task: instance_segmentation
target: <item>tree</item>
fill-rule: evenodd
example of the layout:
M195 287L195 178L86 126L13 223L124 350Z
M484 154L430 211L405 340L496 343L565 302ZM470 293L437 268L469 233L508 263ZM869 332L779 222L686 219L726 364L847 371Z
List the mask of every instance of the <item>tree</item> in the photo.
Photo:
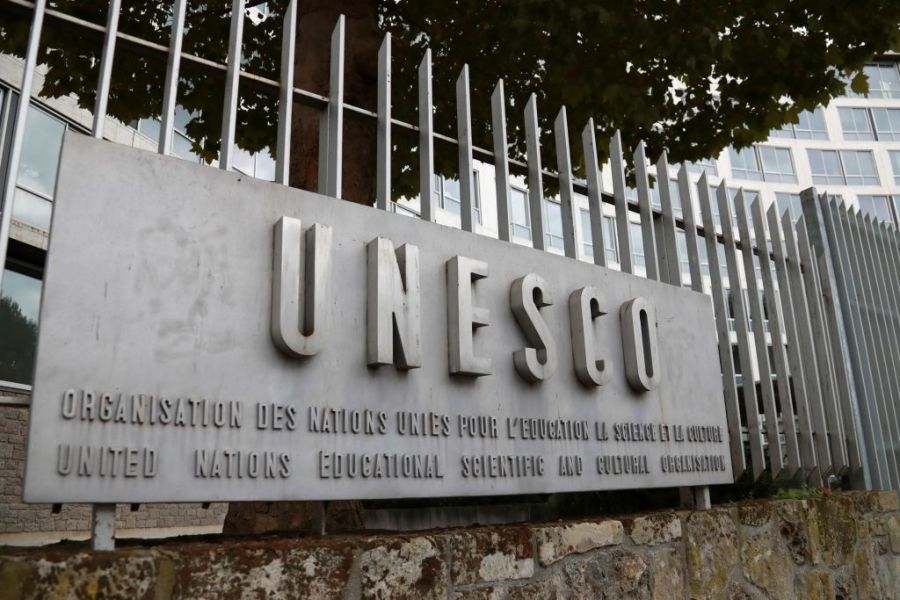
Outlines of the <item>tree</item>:
M0 380L19 382L31 382L37 339L37 323L24 315L19 305L9 297L0 297L0 330L4 331L0 342Z

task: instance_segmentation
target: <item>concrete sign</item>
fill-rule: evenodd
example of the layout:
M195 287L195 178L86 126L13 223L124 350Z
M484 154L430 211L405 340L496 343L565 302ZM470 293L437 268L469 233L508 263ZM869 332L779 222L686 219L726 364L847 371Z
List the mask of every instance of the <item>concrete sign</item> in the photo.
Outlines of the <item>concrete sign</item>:
M707 296L533 249L76 135L68 135L64 144L44 289L24 494L32 502L138 502L376 498L483 495L702 485L731 482L732 474L711 302Z

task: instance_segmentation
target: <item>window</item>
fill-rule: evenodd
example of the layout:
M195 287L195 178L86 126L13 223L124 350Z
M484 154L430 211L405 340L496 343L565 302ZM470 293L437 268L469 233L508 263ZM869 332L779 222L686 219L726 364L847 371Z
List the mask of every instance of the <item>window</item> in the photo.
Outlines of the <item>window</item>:
M870 215L875 219L893 224L894 220L891 211L891 197L886 195L857 195L861 212L866 215Z
M793 183L797 181L790 151L789 149L769 146L758 146L744 149L740 151L730 149L732 164L732 172L735 178L762 181L762 180L787 183Z
M751 147L740 150L729 148L732 168L732 174L735 178L759 181L763 180L763 175L759 165L755 149Z
M751 236L753 236L753 229L752 225L753 221L751 207L753 202L759 198L759 192L751 190L744 189L743 192L744 205L750 227ZM731 201L733 225L737 228L737 214L735 206L735 203L739 189L735 188L728 188L728 194Z
M436 203L440 208L457 215L461 215L461 188L459 180L435 175L434 178L434 192ZM475 214L475 221L480 224L482 220L480 192L480 183L477 171L473 171L473 211Z
M871 151L849 151L815 150L809 149L808 154L813 181L815 184L878 185L878 177Z
M851 108L843 107L838 109L840 119L845 140L859 141L874 140L875 138L866 108Z
M779 192L775 193L777 207L779 215L783 215L786 211L790 214L790 218L795 224L802 214L802 209L800 195L791 193Z
M640 224L629 222L629 235L632 253L632 263L635 274L646 275L646 261L644 251L643 238Z
M889 156L892 168L894 179L894 184L900 184L900 150L889 151Z
M590 213L588 209L580 209L579 213L581 230L582 248L583 256L592 261L593 259L593 241L590 216Z
M393 202L391 203L394 213L396 214L414 218L419 218L420 214L411 208L402 205L397 202Z
M28 111L13 206L13 216L16 220L45 231L49 230L53 198L63 134L67 125L32 104Z
M864 66L864 73L868 78L869 88L868 97L875 98L900 98L900 75L895 64L889 63L883 63L879 64L872 64Z
M679 259L679 263L682 285L691 286L691 281L690 264L688 254L686 234L683 230L677 230L676 235L677 251Z
M4 271L2 296L0 296L0 330L3 334L0 338L0 380L30 386L32 379L37 338L37 323L42 283L39 278L17 269L10 260L11 266Z
M824 119L822 108L817 108L812 111L804 111L798 114L798 122L795 124L786 124L781 129L773 130L770 135L777 138L814 139L828 139L828 134Z
M764 177L766 181L780 182L785 183L796 183L797 181L790 151L789 149L766 146L760 146L758 149L762 165Z
M900 141L900 109L892 108L871 108L877 139L881 141Z
M545 247L549 249L564 250L562 215L561 212L561 207L559 203L545 198L543 202L544 210L545 232Z
M603 216L604 232L604 245L606 254L607 264L619 263L618 241L615 217Z
M718 172L716 162L714 159L703 159L686 163L688 171L694 173L705 173L709 176L718 176Z
M879 182L874 162L873 156L871 151L840 151L841 158L844 168L846 181L848 185L878 185Z
M669 181L670 198L672 203L672 209L675 216L680 218L682 215L682 207L679 188L677 180L673 179ZM652 206L661 209L660 182L657 180L653 188L651 188L651 202Z
M512 237L530 240L531 236L530 218L527 193L524 191L513 187L510 189L511 209L511 229Z

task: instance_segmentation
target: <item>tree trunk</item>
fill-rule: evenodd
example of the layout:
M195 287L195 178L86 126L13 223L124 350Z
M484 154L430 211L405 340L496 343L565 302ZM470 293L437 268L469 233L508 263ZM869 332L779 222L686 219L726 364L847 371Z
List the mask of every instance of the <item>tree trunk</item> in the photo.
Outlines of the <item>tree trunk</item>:
M297 38L295 57L295 86L324 95L329 93L330 52L331 36L339 16L344 13L346 20L344 102L375 110L377 95L377 55L382 36L378 29L376 1L370 0L304 0L298 4ZM343 184L342 198L362 204L372 204L374 200L375 150L376 124L373 119L361 118L345 111L344 119ZM229 507L224 526L224 533L262 533L274 531L307 530L312 526L313 508L310 502L232 502ZM295 103L291 141L290 186L314 191L318 191L319 112L314 109ZM329 502L326 514L326 528L330 531L343 531L362 528L361 503L357 501Z

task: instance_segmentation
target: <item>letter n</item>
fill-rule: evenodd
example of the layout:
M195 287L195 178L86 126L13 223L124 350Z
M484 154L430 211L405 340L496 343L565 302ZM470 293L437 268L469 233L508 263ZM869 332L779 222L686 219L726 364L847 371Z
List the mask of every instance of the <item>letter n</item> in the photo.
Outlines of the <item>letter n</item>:
M407 243L396 250L391 240L379 237L369 242L367 246L367 354L369 366L379 366L393 363L399 369L411 369L421 367L421 301L419 271L419 252L416 246Z

